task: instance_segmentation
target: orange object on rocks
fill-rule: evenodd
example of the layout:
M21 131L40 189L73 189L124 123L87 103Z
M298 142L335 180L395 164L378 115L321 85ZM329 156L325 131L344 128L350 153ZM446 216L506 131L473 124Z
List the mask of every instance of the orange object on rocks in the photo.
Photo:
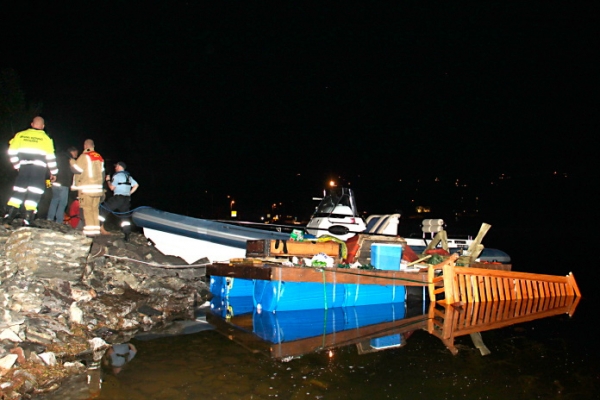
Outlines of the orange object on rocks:
M79 206L79 200L77 199L72 202L67 215L65 215L65 220L71 227L75 229L78 225L80 220L79 211L80 213Z

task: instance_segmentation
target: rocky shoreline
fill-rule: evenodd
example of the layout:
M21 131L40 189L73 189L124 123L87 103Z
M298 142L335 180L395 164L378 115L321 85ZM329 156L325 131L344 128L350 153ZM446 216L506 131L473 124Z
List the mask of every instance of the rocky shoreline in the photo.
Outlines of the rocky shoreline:
M37 219L31 226L13 229L0 228L0 399L23 399L54 391L67 379L98 367L101 358L111 345L128 342L135 335L170 326L173 321L194 319L194 310L210 298L210 292L204 280L206 258L190 265L180 258L162 254L150 244L143 235L134 233L126 243L121 233L100 236L92 240L71 227Z

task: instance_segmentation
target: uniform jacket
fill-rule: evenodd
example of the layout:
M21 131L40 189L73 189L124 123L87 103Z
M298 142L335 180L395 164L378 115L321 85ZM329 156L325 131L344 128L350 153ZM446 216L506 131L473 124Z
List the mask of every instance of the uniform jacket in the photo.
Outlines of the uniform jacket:
M53 140L42 130L30 128L29 129L19 132L12 138L9 144L8 154L15 169L19 169L23 165L32 164L48 168L53 175L58 173L56 158Z
M78 158L77 160L71 160L71 166L73 171L76 175L74 181L73 190L78 190L83 194L100 197L104 194L103 187L105 174L104 165L104 161L101 155L94 150L86 149Z
M74 173L71 169L70 160L73 159L70 152L67 151L57 154L57 163L59 172L56 180L53 185L58 186L70 187L73 183L73 177Z
M137 181L126 171L119 171L113 175L111 183L115 187L114 191L114 195L129 196L131 191L132 187L138 185Z

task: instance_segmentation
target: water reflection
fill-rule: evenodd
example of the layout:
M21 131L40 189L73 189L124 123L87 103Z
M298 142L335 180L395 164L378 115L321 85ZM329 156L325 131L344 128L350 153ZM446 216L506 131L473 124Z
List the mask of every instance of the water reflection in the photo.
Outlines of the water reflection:
M577 346L587 331L578 328L586 309L577 318L569 319L579 304L575 298L557 298L550 300L485 303L447 307L424 304L388 304L380 310L367 308L341 309L318 313L319 318L297 314L295 321L284 314L258 315L247 301L213 302L213 311L207 311L206 318L214 328L191 334L184 328L169 336L133 340L137 351L134 357L116 376L110 367L94 371L102 374L102 391L87 389L79 392L74 384L65 386L50 399L75 400L94 398L105 400L158 399L162 400L203 399L324 399L405 398L417 399L450 398L525 399L536 398L592 398L598 387L593 345L596 341L586 340L586 347ZM486 357L480 356L481 346L473 346L472 339L485 330L491 331L483 336L492 353ZM496 329L515 324L521 324L507 329ZM100 376L92 374L90 384ZM571 333L578 338L569 342ZM550 319L554 314L566 317ZM449 349L458 349L455 357Z
M350 307L341 307L324 310L306 310L271 312L261 312L254 309L251 297L235 297L227 299L216 297L211 302L211 312L206 317L208 322L228 338L256 353L261 353L282 361L288 361L306 354L333 350L342 347L354 345L360 355L404 346L414 331L423 329L438 338L452 354L458 354L458 349L454 342L458 336L470 335L475 346L485 355L490 354L481 337L481 332L561 314L573 315L580 298L558 297L462 304L447 306L434 303L397 303Z
M121 372L122 368L134 358L137 352L136 347L131 343L124 343L122 344L115 344L110 347L106 352L102 360L102 364L107 368L110 368L115 375Z

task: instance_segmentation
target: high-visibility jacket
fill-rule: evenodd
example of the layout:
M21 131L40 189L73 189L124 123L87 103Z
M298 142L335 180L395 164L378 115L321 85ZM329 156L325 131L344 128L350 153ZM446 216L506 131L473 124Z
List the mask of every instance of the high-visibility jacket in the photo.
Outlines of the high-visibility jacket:
M10 140L9 145L8 154L15 169L19 169L23 165L32 164L48 168L53 175L57 175L58 171L53 140L42 130L30 128L29 129L19 132Z
M94 150L86 149L79 157L76 161L72 160L71 165L72 169L75 174L74 184L72 187L73 190L78 190L83 194L91 195L93 197L100 196L104 193L103 186L105 174L104 165L104 161L101 155Z

